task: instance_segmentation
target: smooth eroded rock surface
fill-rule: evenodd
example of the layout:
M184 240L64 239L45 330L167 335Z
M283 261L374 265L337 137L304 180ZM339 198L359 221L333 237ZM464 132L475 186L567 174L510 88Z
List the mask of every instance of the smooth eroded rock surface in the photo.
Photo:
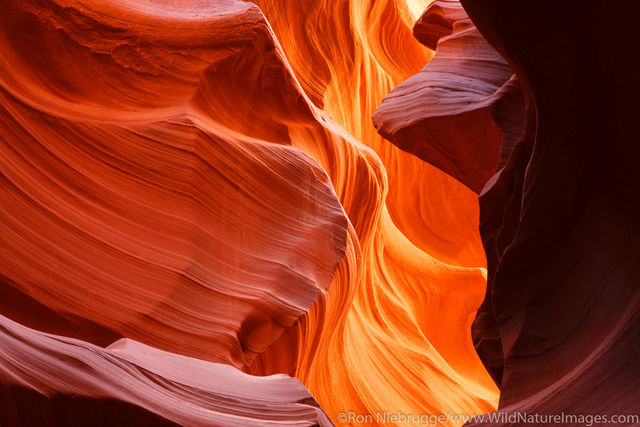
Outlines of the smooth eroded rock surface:
M300 380L335 423L340 412L473 413L496 409L498 390L473 349L470 325L485 292L485 254L479 237L477 195L451 176L380 137L370 119L385 95L429 62L433 53L415 39L411 28L428 1L309 0L292 5L290 1L188 0L9 0L0 4L0 314L40 332L13 354L37 355L53 333L92 354L80 357L64 346L53 368L66 383L42 379L45 389L17 379L25 372L40 371L40 359L24 357L24 370L6 375L7 405L39 404L45 419L68 425L70 414L104 414L106 425L119 425L126 417L146 423L175 422L182 424L232 419L242 407L241 422L311 424L326 420L297 381L282 375L267 388L250 389L258 377L282 372ZM211 362L228 365L229 378L211 393L209 376L182 378L178 388L171 367L180 367L186 359L216 373ZM154 372L152 384L139 376L134 365ZM174 409L154 400L156 393L171 397ZM195 415L216 404L215 419ZM234 402L217 402L227 386ZM109 377L121 378L120 389L113 391ZM261 392L267 402L263 407L252 399ZM98 375L95 388L86 388L91 375ZM97 365L96 372L76 366Z
M612 8L595 1L574 2L461 1L484 36L512 63L527 96L528 109L525 138L517 145L504 169L481 194L481 229L489 260L489 296L476 322L474 334L480 350L492 354L497 339L503 353L502 366L494 365L494 372L501 377L500 410L510 412L622 415L637 413L638 385L639 318L638 294L640 240L638 190L640 186L640 174L634 160L638 157L637 120L640 91L633 48L640 40L636 27L640 12L637 1L620 1Z
M443 170L477 193L481 191L484 185L505 162L514 144L523 131L524 110L520 86L509 65L483 38L473 24L458 1L440 0L432 3L416 23L414 33L417 39L435 51L435 56L420 72L397 87L385 98L373 116L375 126L384 137L402 149Z
M158 350L152 347L126 339L119 340L105 349L75 339L42 333L24 327L4 317L0 317L0 397L0 422L4 425L125 425L129 426L148 425L236 426L301 425L328 426L332 424L302 384L297 380L284 375L257 377L245 374L230 366L203 361Z

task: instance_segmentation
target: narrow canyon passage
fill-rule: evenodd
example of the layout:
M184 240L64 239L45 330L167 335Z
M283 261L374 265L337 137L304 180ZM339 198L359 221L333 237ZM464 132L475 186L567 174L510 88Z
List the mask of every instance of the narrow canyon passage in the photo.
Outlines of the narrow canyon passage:
M592 0L580 4L498 0L5 0L0 3L0 426L278 426L520 425L538 422L481 415L533 414L618 417L620 425L640 425L632 403L638 396L638 218L635 128L639 87L626 49L640 40L632 25L640 10L631 0L619 1L622 16ZM571 418L565 425L585 425L585 418ZM610 75L607 88L591 87Z
M419 71L434 54L414 37L412 29L417 18L403 2L308 1L294 7L283 1L258 1L263 10L299 82L312 101L363 144L374 150L378 158L367 157L365 169L376 168L380 184L372 191L361 171L350 172L352 164L360 164L362 159L342 150L329 158L315 154L315 146L308 151L327 170L357 236L349 242L357 256L342 261L351 277L335 277L326 300L321 300L296 330L284 335L272 349L259 356L259 366L248 371L254 373L287 372L301 379L336 423L341 412L350 411L360 414L396 413L473 414L489 412L497 406L498 390L474 351L469 329L484 295L486 277L484 253L479 237L477 195L451 176L383 139L375 129L371 117L389 91ZM279 365L282 353L297 346L299 356L290 366ZM301 141L300 148L309 150L307 141Z
M452 177L381 138L370 119L384 96L426 64L434 53L414 39L411 29L420 5L394 2L306 2L294 7L285 1L249 3L229 0L210 2L9 2L3 6L3 140L6 144L4 160L3 285L15 289L10 317L26 326L103 345L119 337L137 340L165 351L231 365L253 375L287 374L299 378L336 424L340 413L482 413L497 406L497 389L476 354L471 340L470 325L483 297L486 278L485 261L479 237L476 195ZM43 318L26 303L32 300L54 311L56 318Z

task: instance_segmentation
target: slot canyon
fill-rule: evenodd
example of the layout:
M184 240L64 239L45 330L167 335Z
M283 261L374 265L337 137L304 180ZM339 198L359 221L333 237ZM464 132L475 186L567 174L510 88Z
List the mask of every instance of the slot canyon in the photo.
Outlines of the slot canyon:
M0 0L0 426L311 426L640 425L640 144L636 120L640 113L640 80L635 50L640 43L640 3L636 0L254 0Z

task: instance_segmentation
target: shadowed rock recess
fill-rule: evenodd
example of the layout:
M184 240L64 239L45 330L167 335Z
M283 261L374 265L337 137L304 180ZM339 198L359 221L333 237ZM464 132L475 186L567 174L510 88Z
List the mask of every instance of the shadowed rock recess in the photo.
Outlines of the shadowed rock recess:
M473 415L510 413L623 415L638 413L640 366L640 179L636 125L640 87L634 62L640 7L636 0L620 0L614 6L595 1L421 0L1 0L0 5L0 426L291 426L424 426L424 415L445 415L444 426L518 424L505 418L469 418Z

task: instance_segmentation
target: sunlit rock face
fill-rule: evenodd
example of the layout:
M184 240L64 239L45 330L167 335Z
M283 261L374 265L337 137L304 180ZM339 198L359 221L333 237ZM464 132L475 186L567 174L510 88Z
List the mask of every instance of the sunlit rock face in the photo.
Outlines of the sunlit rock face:
M365 424L394 425L380 420L379 414L478 414L494 411L549 414L627 414L638 401L640 240L636 125L640 87L633 61L640 10L635 0L620 0L614 9L592 1L562 2L450 0L100 0L2 0L0 14L0 426L81 425L172 425L233 426L353 424L343 413L367 415ZM465 417L452 417L444 424L461 425Z
M373 122L379 132L396 145L436 166L479 194L489 180L502 170L525 130L525 102L520 84L510 65L483 37L470 19L459 1L439 0L430 4L415 24L413 31L416 38L422 43L435 50L435 57L417 74L398 86L385 98L373 116ZM501 382L503 359L502 349L492 312L490 287L475 321L474 339L478 353L497 384ZM499 236L493 228L496 219L487 219L486 208L481 214L484 245L490 270L496 266L498 255L495 248ZM483 201L486 206L493 199L485 197Z
M120 11L102 4L86 11L81 3L63 8L20 2L3 6L4 56L2 107L3 174L2 271L5 283L64 317L65 313L163 349L242 367L303 315L329 286L333 273L345 253L348 223L325 172L309 156L291 147L281 129L265 128L274 141L256 138L258 131L242 128L250 121L241 118L236 130L228 117L214 114L226 89L234 93L219 66L258 54L278 73L286 73L267 26L255 5L225 2L205 16L187 21L183 32L165 35L166 18L144 8ZM272 77L256 73L254 62L242 67L242 60L232 69L250 85L270 84ZM278 98L308 122L314 119L301 94L284 94ZM83 325L66 332L98 343L107 340L104 334L83 335ZM105 31L106 37L93 40L87 24ZM113 14L129 12L130 22L111 21ZM22 313L24 323L38 322L37 313ZM265 54L252 43L272 45L272 52ZM275 103L270 103L274 114L286 115ZM139 79L129 93L124 89L135 78ZM131 53L120 57L117 52L131 48ZM285 77L277 89L286 92Z
M316 157L332 177L336 191L356 234L326 298L300 324L260 357L248 372L259 374L286 371L301 378L335 422L340 412L350 410L366 414L391 409L407 413L473 413L489 411L497 400L496 387L477 357L469 334L470 324L485 292L485 260L477 230L478 207L475 194L455 179L381 138L370 119L386 94L425 65L432 54L413 37L412 30L416 17L400 2L308 1L294 7L282 1L258 1L283 47L292 68L306 93L358 140L373 149L380 159L358 167L363 160L342 148L329 159ZM372 182L363 171L383 172L373 189L367 182ZM286 362L281 355L293 347L298 349L298 356Z
M391 142L444 170L480 194L480 228L488 265L488 289L473 325L473 339L481 359L500 388L500 414L475 420L468 424L509 425L522 423L521 418L499 417L503 414L535 414L555 424L581 425L590 419L602 423L613 420L629 425L637 425L639 325L638 260L638 170L631 159L638 157L635 127L640 89L630 48L640 40L632 24L640 18L638 3L627 0L605 10L599 2L562 3L462 0L473 24L457 1L437 1L428 7L413 29L417 38L437 51L435 57L420 73L395 88L373 116L375 125Z
M73 425L71 419L114 425L314 425L343 424L341 412L429 414L476 414L497 409L499 383L503 386L501 405L515 404L551 378L540 372L540 379L521 385L528 365L514 366L505 340L521 336L512 322L535 293L518 295L515 306L502 309L511 294L506 283L524 275L517 259L503 280L497 273L507 263L503 249L518 227L517 213L502 208L522 186L502 184L505 177L522 177L535 127L523 117L535 107L531 93L524 102L519 79L530 92L531 79L508 65L505 48L488 35L485 41L458 2L415 0L257 0L255 4L236 0L4 0L0 6L0 342L3 425ZM494 24L480 17L479 29L484 33ZM490 289L486 292L488 260Z
M284 377L264 381L244 375L241 370L303 316L329 287L335 271L346 250L349 222L326 173L309 155L293 147L284 123L290 122L320 138L343 139L320 122L290 72L262 14L256 6L241 2L215 2L186 8L139 2L15 2L2 3L0 43L2 47L1 85L2 197L0 272L2 276L2 312L24 326L7 325L2 347L2 381L8 390L2 403L9 425L32 425L49 422L70 424L74 413L103 413L107 424L120 425L164 419L181 424L218 425L330 422L324 413L311 405L312 397L298 381ZM136 358L132 367L93 345L106 346L122 336L144 343L124 352ZM46 407L39 418L30 418L29 407ZM192 362L184 356L230 365L222 366ZM147 367L158 354L158 370ZM234 113L238 99L248 104ZM43 331L69 337L65 339L44 335Z

